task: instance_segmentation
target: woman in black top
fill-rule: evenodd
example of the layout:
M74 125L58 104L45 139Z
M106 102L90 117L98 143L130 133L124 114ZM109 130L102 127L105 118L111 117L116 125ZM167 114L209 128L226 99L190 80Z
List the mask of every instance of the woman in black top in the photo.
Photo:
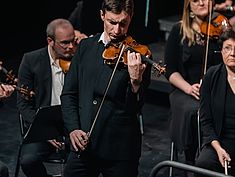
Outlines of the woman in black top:
M205 0L184 0L184 6L182 20L174 25L167 42L165 52L165 57L167 69L166 76L167 78L174 88L169 97L171 106L171 110L172 116L170 126L170 135L177 148L180 152L184 151L187 164L194 164L198 144L197 131L197 116L200 94L199 96L200 83L204 70L204 66L206 43L206 35L201 32L201 25L203 21L207 20L209 14L208 9L209 2ZM212 65L215 65L222 61L217 43L217 39L211 38L209 41L209 45L206 69ZM225 20L227 22L226 17Z
M210 68L204 78L202 82L201 90L200 91L201 95L200 106L200 116L202 135L202 141L203 145L197 161L196 160L196 165L200 167L220 172L224 172L225 163L225 159L231 167L228 169L229 175L235 176L235 111L234 107L235 103L235 39L235 32L231 30L231 31L224 32L221 36L222 47L221 51L223 59L223 64Z

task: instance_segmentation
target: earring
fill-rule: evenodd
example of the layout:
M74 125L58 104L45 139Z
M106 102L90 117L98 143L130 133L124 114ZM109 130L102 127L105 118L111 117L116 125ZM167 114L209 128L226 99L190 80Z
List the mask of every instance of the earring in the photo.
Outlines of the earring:
M194 19L192 18L195 18L195 15L191 10L189 14L190 18Z

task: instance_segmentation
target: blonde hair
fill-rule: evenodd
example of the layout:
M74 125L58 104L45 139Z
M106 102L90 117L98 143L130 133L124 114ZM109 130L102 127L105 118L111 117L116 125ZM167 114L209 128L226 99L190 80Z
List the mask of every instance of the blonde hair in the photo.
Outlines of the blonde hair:
M181 41L183 42L186 38L188 41L188 45L190 46L195 43L196 43L196 35L195 31L192 26L193 20L195 17L196 16L192 13L190 3L193 0L184 0L184 5L182 18L181 23L181 30L182 36L183 36ZM212 2L212 9L215 4L215 2L214 0L204 0L204 4L206 1L208 2Z
M193 18L190 17L190 10L191 12L190 5L190 1L192 0L184 0L184 5L182 18L181 23L181 30L180 30L182 34L182 37L181 42L183 42L186 38L188 41L188 45L191 46L194 42L195 44L195 35L193 30L192 25Z

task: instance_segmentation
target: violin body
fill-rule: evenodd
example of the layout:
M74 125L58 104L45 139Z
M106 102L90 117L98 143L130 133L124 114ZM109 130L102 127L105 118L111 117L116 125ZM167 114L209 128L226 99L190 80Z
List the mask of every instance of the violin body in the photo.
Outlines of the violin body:
M106 63L110 64L114 64L119 55L121 49L121 45L125 45L126 47L125 52L123 53L121 62L122 62L125 64L127 64L127 50L130 48L134 49L134 50L142 55L147 56L151 56L151 53L147 46L139 44L130 36L127 36L124 41L123 41L119 43L113 43L109 44L108 48L103 52L103 58L105 59Z
M129 50L132 52L140 53L142 61L146 62L152 65L154 68L155 69L159 71L159 74L165 73L166 71L165 67L160 66L160 64L156 63L150 59L148 58L152 55L151 52L147 46L145 45L138 44L131 36L127 36L122 42L116 43L112 43L107 46L102 55L106 63L110 65L113 64L115 64L120 55L122 46L125 46L124 51L121 57L122 57L122 60L120 62L124 64L124 66L127 65L127 51Z
M212 15L211 23L210 21L209 23L205 21L201 24L201 32L205 35L211 37L209 38L213 38L218 39L222 32L228 29L230 29L232 28L231 24L230 24L228 19L223 15L220 14L216 12ZM208 33L209 31L209 35Z
M59 59L59 64L63 72L66 73L68 72L71 62L71 60L61 59Z
M13 70L9 71L1 65L2 63L0 62L0 71L1 71L6 75L6 79L7 83L6 84L12 85L21 95L23 97L27 100L32 99L33 96L35 96L35 93L32 91L28 89L28 87L23 85L19 87L18 85L17 87L18 81L18 80L12 72L12 71ZM4 84L2 83L0 82L0 84Z

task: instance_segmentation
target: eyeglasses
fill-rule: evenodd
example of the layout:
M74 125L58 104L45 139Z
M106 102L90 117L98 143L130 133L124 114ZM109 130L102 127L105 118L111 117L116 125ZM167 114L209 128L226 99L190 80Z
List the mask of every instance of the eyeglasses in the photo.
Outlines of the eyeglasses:
M196 5L198 5L202 2L203 3L208 2L208 0L191 0L192 3Z
M65 48L69 47L71 45L69 44L76 45L78 39L77 38L76 36L73 40L56 41L55 39L55 41L60 47Z
M235 46L226 46L221 49L226 53L230 53L235 50Z

